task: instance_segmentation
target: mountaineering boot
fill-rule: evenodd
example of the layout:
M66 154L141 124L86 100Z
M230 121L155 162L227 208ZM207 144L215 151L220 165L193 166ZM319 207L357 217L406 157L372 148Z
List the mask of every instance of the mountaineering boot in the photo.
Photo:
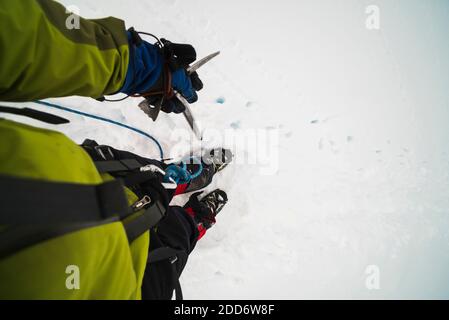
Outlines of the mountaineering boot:
M231 150L222 148L217 148L215 149L211 149L206 152L201 159L202 170L200 174L196 177L191 180L186 188L183 193L193 192L204 188L208 186L212 181L214 175L218 172L222 170L232 161L233 155ZM191 163L187 164L187 170L192 173L193 172L197 172L200 166L198 162L191 161Z
M192 194L189 200L184 207L189 214L194 220L199 227L202 226L206 230L211 228L216 222L216 215L221 211L228 200L226 192L220 189L216 189L199 200L198 196L204 192L199 192ZM201 233L201 228L199 228Z

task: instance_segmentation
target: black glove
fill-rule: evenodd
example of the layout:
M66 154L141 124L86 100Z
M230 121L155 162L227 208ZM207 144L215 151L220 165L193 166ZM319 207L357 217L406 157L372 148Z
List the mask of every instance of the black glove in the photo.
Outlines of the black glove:
M164 46L162 50L165 61L171 74L171 84L172 88L180 93L189 103L193 103L198 100L197 91L199 91L203 88L203 84L196 71L189 76L186 71L190 64L196 60L196 52L192 45L173 43L165 39L160 39ZM164 97L161 110L167 113L182 113L185 109L184 105L176 96L170 93ZM148 96L146 98L150 104L155 105L162 97L162 95L157 95L155 96Z

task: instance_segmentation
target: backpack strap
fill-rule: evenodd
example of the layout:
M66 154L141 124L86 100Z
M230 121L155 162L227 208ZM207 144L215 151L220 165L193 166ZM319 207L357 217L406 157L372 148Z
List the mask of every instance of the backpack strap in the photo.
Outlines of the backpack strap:
M99 173L111 173L118 172L131 171L136 170L144 166L144 165L139 162L135 159L125 159L121 160L93 161Z
M166 209L160 201L157 201L149 207L145 209L144 213L135 218L128 222L124 223L125 230L128 238L128 241L131 242L147 231L156 226L161 219L166 216Z
M87 185L44 181L0 175L0 225L26 226L91 224L95 222L99 223L106 220L110 222L123 220L134 213L129 206L123 187L123 182L119 179L96 185ZM131 242L156 225L166 215L166 209L160 201L154 201L143 213L130 221L123 223L129 242ZM148 180L148 173L145 178Z
M130 212L121 180L115 180L97 185L88 185L67 183L53 182L0 175L0 224L4 225L31 224L50 224L90 222L95 222L115 217L119 220L125 218Z
M4 106L0 106L0 112L24 116L37 120L47 123L56 125L69 123L70 121L64 118L48 113L29 108L17 108Z
M169 201L167 195L162 195L167 193L163 187L158 189L154 184L152 189L148 184L151 180L156 181L160 181L156 173L151 171L141 171L140 169L149 165L158 162L153 160L143 158L129 152L125 152L118 150L106 145L99 145L95 140L86 139L81 145L92 159L99 173L107 173L121 179L124 185L130 189L143 200L147 197L153 197L151 194L155 192L160 194L159 200L154 201L152 205L146 208L145 212L141 215L124 224L130 243L144 232L155 226L165 215L167 210L163 203L165 202L168 206ZM160 164L155 166L159 167Z

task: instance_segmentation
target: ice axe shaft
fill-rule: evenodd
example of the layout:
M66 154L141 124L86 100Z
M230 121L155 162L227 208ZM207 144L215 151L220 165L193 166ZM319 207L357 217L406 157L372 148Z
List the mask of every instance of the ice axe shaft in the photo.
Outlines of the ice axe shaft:
M175 91L176 96L183 104L185 108L183 114L186 120L197 138L201 141L202 139L202 133L198 127L190 109L190 105L184 97L180 93ZM188 76L192 74L201 67L220 54L220 51L217 51L199 60L189 67L187 69Z
M175 91L175 94L178 99L182 102L185 108L183 112L183 114L190 127L194 133L198 140L202 141L202 133L198 127L196 122L192 114L190 107L190 105L186 100L179 92Z

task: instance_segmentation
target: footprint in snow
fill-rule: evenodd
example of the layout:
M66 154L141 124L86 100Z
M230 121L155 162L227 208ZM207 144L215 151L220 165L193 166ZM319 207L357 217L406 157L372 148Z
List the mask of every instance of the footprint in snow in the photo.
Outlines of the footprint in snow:
M239 121L235 121L237 122L232 122L230 125L231 128L235 129L239 129L241 126L241 122Z
M216 99L216 103L220 104L224 104L226 101L226 99L224 97L220 97Z

